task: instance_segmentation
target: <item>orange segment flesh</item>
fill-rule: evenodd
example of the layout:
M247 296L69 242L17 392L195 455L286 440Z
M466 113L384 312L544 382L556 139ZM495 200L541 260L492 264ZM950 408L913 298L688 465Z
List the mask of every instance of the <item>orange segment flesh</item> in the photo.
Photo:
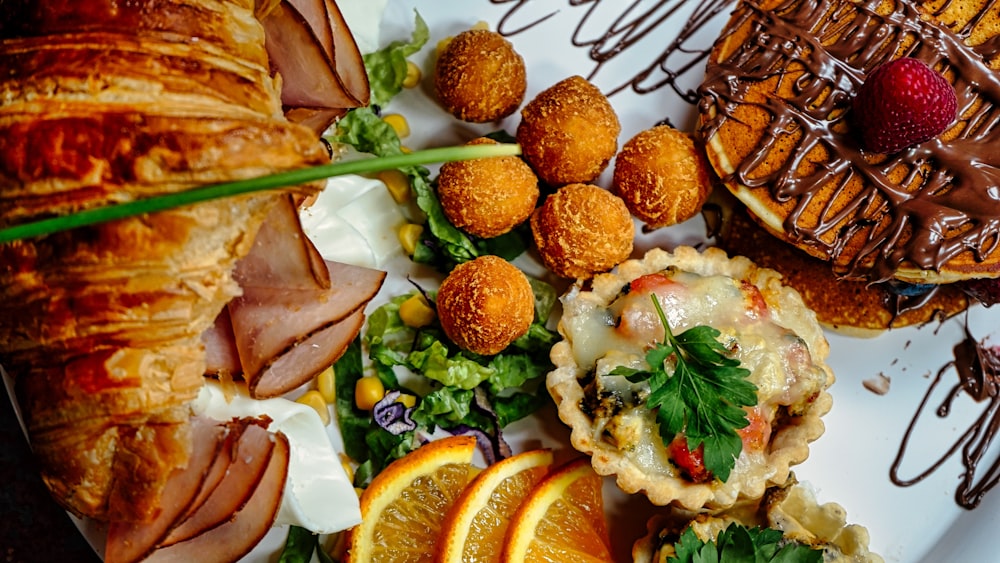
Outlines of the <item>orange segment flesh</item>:
M477 476L463 492L446 518L439 542L439 551L435 559L436 563L483 563L497 561L503 546L506 531L516 510L534 487L547 473L552 463L551 450L541 449L528 451L503 460L489 467Z
M377 475L361 497L362 522L351 531L349 561L353 563L384 562L431 562L444 518L448 511L472 477L472 459L476 444L475 438L468 436L455 436L429 443L393 462Z
M506 563L564 562L612 562L610 539L604 513L601 478L591 467L589 458L579 458L562 466L546 477L535 487L516 512L508 531L501 560Z

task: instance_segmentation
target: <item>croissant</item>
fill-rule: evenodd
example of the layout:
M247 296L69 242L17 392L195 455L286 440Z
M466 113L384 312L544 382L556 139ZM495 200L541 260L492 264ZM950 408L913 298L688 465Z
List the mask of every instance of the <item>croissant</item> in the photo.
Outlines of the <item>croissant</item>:
M44 479L56 499L76 515L112 521L145 521L155 516L168 475L187 464L192 452L191 402L203 384L206 360L202 334L241 290L233 275L234 265L249 252L259 227L278 196L272 193L224 199L0 245L0 362L12 377L16 396ZM313 129L287 120L282 103L281 76L271 71L260 8L254 0L0 0L0 155L0 227L159 194L328 162L328 153ZM319 185L297 187L308 192Z

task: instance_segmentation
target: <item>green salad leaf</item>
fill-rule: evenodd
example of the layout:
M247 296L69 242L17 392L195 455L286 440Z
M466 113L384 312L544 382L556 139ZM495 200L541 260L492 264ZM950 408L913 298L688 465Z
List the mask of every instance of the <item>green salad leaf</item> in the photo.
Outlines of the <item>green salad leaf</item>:
M447 430L475 428L498 442L503 427L532 413L549 401L541 381L552 366L547 352L558 336L544 326L554 306L555 290L548 284L535 280L536 316L530 331L496 356L483 356L464 351L449 341L438 323L418 329L405 325L399 317L399 306L420 291L395 296L369 314L367 327L360 341L354 343L335 366L337 385L337 413L347 455L363 464L356 474L355 484L359 485L390 462L416 447L417 436L429 434L440 428ZM367 348L372 367L382 380L387 390L399 390L417 397L417 403L409 415L418 428L398 436L378 426L368 412L357 409L353 397L354 384L362 377L362 351ZM407 389L396 376L396 368L404 369L414 376Z
M723 530L714 541L705 542L699 538L690 527L682 533L680 539L674 545L676 555L668 559L668 563L821 563L823 559L823 551L792 541L785 540L781 531L773 529L757 527L749 528L737 523L733 523Z
M650 409L655 409L661 437L667 445L679 434L685 435L689 451L693 452L703 444L705 468L724 483L727 479L742 449L742 441L736 430L745 427L749 422L742 407L757 405L757 387L748 380L749 370L741 367L739 360L728 356L728 352L718 340L720 331L708 326L693 327L676 336L672 332L658 299L650 295L665 331L664 341L654 346L645 357L650 370L641 370L620 366L611 371L611 375L623 375L633 382L648 381L651 390L645 405ZM672 362L673 370L667 370Z
M314 553L320 563L332 563L333 561L320 544L318 535L303 527L291 525L283 548L276 563L311 563Z
M378 51L364 55L364 62L368 75L371 92L371 103L378 105L385 105L402 90L404 80L407 74L407 58L416 53L425 45L429 38L429 29L422 17L415 11L414 30L409 41L394 41Z
M417 446L412 432L396 435L383 431L373 420L371 414L358 408L354 400L355 383L364 375L362 344L360 336L350 344L345 352L334 365L335 376L335 411L346 454L362 465L355 473L355 486L363 486L392 460L403 455ZM391 370L377 370L378 374L386 388L399 388L399 383Z

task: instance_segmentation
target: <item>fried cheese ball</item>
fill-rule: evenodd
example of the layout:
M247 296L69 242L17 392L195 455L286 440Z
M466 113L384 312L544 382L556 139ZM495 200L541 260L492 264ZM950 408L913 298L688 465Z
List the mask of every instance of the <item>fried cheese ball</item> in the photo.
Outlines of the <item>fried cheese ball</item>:
M547 198L531 217L531 226L534 240L543 264L554 273L565 278L588 278L597 273L608 271L629 257L633 249L634 225L625 203L618 197L605 189L589 184L576 183L564 186Z
M484 29L474 29L460 33L451 40L438 57L434 73L434 83L437 97L447 111L462 120L475 123L484 123L498 120L514 113L524 100L527 82L524 60L514 49L511 43L496 32Z
M651 228L659 228L682 222L696 215L701 209L710 194L711 187L707 165L690 136L667 125L659 125L641 132L625 143L615 162L612 185L612 192L621 197L632 214Z
M599 89L580 76L571 76L542 91L522 109L520 122L516 132L516 137L525 158L542 180L552 185L590 182L601 174L617 151L617 140L621 129L619 120L609 101Z
M445 334L461 348L481 355L494 355L505 349L515 340L527 332L534 318L534 297L528 278L523 272L502 258L491 255L484 255L455 267L443 281L438 291L436 303L438 317Z
M508 232L529 218L536 206L539 195L538 180L531 168L521 159L515 156L505 156L446 163L441 166L438 181L438 195L445 215L452 224L468 233L484 238L492 238ZM469 141L468 145L497 144L494 140L484 137Z

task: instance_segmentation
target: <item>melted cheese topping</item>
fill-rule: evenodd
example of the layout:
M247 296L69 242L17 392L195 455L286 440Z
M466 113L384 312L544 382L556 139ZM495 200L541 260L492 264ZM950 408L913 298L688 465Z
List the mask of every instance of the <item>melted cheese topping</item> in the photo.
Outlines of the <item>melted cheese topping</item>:
M789 329L774 322L766 303L756 286L722 275L705 275L666 269L662 274L651 274L640 280L641 290L625 292L605 307L592 303L573 311L563 322L565 336L574 343L573 352L579 367L593 374L594 379L585 392L588 398L601 406L594 415L598 421L597 428L604 431L625 455L644 470L656 474L677 475L660 437L654 411L645 407L644 398L649 392L648 382L631 383L624 377L609 373L618 366L649 369L644 360L647 349L664 339L664 330L650 296L655 294L675 335L698 325L711 326L721 332L720 341L751 373L748 378L758 389L757 415L764 417L768 426L774 424L779 407L793 413L803 410L826 384L827 376L823 369L814 363L805 342ZM765 461L761 452L745 447L736 468Z

